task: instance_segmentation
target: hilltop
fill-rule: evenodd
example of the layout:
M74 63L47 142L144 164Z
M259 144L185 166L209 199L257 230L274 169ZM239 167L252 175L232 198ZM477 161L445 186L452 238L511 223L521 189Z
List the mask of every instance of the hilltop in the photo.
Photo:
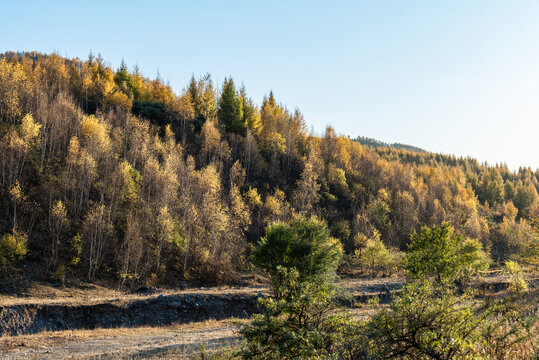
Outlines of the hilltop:
M398 143L388 143L384 142L371 138L362 136L358 136L353 140L357 141L363 145L368 146L372 148L387 147L387 148L402 149L412 152L418 152L423 153L427 152L427 151L415 146Z
M150 79L125 64L114 70L98 55L84 60L34 53L4 53L0 57L0 208L5 213L0 224L0 265L7 278L30 277L62 283L72 281L102 282L122 288L149 284L176 285L182 283L217 284L238 282L238 272L250 269L249 256L268 224L301 216L318 216L327 222L332 236L340 241L351 267L369 240L379 238L388 249L406 250L411 235L423 226L451 222L457 234L478 240L497 263L512 258L526 263L535 252L539 210L539 172L525 167L514 173L505 166L489 166L472 159L431 153L409 145L383 143L362 137L353 140L328 127L322 137L310 136L302 112L289 110L271 91L259 104L229 77L218 90L209 75L193 78L178 95L160 79Z

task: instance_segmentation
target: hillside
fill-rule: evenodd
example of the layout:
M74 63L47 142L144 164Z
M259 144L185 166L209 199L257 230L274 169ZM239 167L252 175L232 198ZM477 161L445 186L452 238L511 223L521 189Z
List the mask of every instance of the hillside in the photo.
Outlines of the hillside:
M306 121L300 111L290 111L270 92L258 106L245 89L237 87L232 78L226 80L221 89L216 89L209 75L192 79L178 95L159 79L150 79L124 65L114 70L100 57L90 56L87 60L63 58L57 55L4 53L0 59L0 208L5 213L0 224L0 270L11 277L28 276L42 279L103 281L125 287L141 284L177 284L181 282L212 284L235 282L238 271L248 269L250 252L272 221L287 221L292 217L316 215L326 220L332 235L340 241L348 257L353 259L369 239L380 237L386 246L405 250L411 234L424 226L450 221L458 235L479 240L496 262L511 258L524 262L536 261L539 208L539 172L525 167L514 173L505 166L488 166L471 159L430 153L407 145L381 143L364 137L353 140L328 127L323 137L308 136Z
M371 138L359 136L353 140L357 141L363 145L368 146L372 148L387 147L387 148L402 149L413 152L426 152L426 151L418 147L413 146L399 143L388 143L384 142Z

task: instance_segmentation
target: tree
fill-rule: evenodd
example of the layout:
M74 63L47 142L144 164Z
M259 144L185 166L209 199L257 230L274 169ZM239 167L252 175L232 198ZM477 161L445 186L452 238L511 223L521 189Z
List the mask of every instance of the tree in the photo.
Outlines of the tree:
M389 196L388 197L387 192L385 189L381 189L378 193L378 195L375 200L368 204L367 209L368 214L375 227L381 231L385 233L392 225L390 216L391 212L391 209L387 201Z
M131 285L137 282L141 275L140 265L143 254L143 236L139 219L132 213L128 213L126 216L125 233L124 240L118 254L118 258L120 267L119 275L120 281L120 285L123 286L126 282Z
M133 83L133 79L127 68L126 63L122 60L121 64L115 74L114 79L115 83L120 89L125 94L130 98L138 99L139 95L140 95L136 89Z
M520 217L527 216L532 205L538 199L537 190L533 185L529 184L524 185L522 182L518 182L516 189L516 192L514 198L514 205L518 208Z
M245 87L240 88L240 96L242 101L243 117L243 124L256 136L260 134L261 129L262 125L261 118L260 114L252 99L248 98L246 92Z
M318 175L314 168L314 163L313 154L311 154L307 159L299 180L297 182L297 186L294 195L294 202L298 210L303 213L312 214L315 206L320 197L319 193L320 185L318 182Z
M16 130L13 129L9 130L0 143L0 150L3 152L0 154L1 166L1 176L2 184L9 188L13 186L17 180L21 178L27 161L31 151L36 144L41 129L41 125L36 123L32 115L26 114L21 121L20 127Z
M367 239L363 249L355 256L359 256L361 262L365 267L370 268L373 274L377 271L381 270L390 272L398 269L401 258L401 253L397 252L396 250L388 249L382 241L380 237L380 233L376 230L374 230L372 236Z
M266 229L266 235L259 243L253 255L253 263L268 273L272 279L272 286L277 296L279 292L279 275L282 271L278 269L296 269L299 275L297 281L302 282L308 281L316 282L334 275L342 255L342 249L338 240L331 238L329 231L325 222L314 217L309 218L300 218L293 220L288 224L282 223L274 223Z
M243 157L243 162L245 167L246 173L246 178L249 179L253 177L252 174L253 172L256 176L257 171L256 170L261 168L265 165L262 160L260 156L255 137L249 129L247 129L245 138L244 139L243 150L244 148Z
M195 119L195 110L192 102L190 96L189 92L186 91L178 97L176 102L175 109L178 113L180 124L180 133L182 141L186 142L186 137L189 127L191 131L194 130L193 123Z
M68 223L67 212L65 207L62 201L56 200L50 210L50 216L49 224L52 236L52 240L50 265L55 266L58 258L58 250L60 242L60 237L62 232Z
M484 199L491 205L503 201L505 194L504 195L505 188L503 180L499 172L496 168L491 168L488 173L483 175L482 186L484 195Z
M3 235L0 239L0 266L4 267L9 264L15 260L22 259L26 255L27 251L27 243L28 239L27 234L15 228L13 228L12 232Z
M201 133L202 139L202 147L200 153L201 159L203 164L217 163L229 157L230 150L227 143L221 140L221 134L215 120L207 120L202 127Z
M170 214L166 205L160 209L157 217L158 233L158 241L156 261L156 268L155 273L158 274L160 269L161 259L162 250L165 243L173 241L174 233L176 225Z
M106 251L110 249L108 242L110 238L112 227L110 220L110 210L103 205L96 205L88 213L84 221L84 231L83 236L84 246L86 250L85 254L88 265L88 281L92 281L103 262Z
M68 199L70 208L76 219L79 219L82 214L83 210L87 205L89 201L90 193L91 188L97 176L98 167L94 158L86 149L81 147L78 137L73 136L69 142L66 161L62 175L61 173L62 185L62 189Z
M335 240L331 240L326 224L322 221L315 218L297 218L289 224L276 223L268 227L266 235L260 242L253 256L254 264L271 275L275 298L261 300L260 305L264 307L264 313L256 315L252 323L243 327L241 331L246 341L240 352L241 356L246 359L308 359L329 355L335 347L343 328L339 322L341 314L335 313L331 302L336 290L334 286L335 272L342 254L342 250Z
M275 99L271 91L269 98L265 98L260 111L262 124L262 129L260 133L259 138L263 152L269 156L270 170L270 176L273 181L277 173L279 162L279 157L286 152L286 140L281 133L285 128L285 120L288 114L284 109L276 104Z
M0 119L8 123L15 123L20 117L22 113L22 108L29 85L28 78L21 64L11 64L5 59L0 59Z
M197 81L192 77L189 85L187 91L190 97L190 100L194 110L195 120L195 130L199 131L203 123L208 119L215 117L217 108L216 95L215 89L214 89L210 74L206 74Z
M246 173L245 169L243 168L239 160L237 160L232 166L230 169L230 175L229 173L230 183L230 188L234 185L238 187L238 188L242 188L243 187L245 183Z
M423 227L420 234L415 233L411 235L411 240L404 258L404 267L408 275L414 278L422 278L426 276L432 276L439 282L456 280L476 271L488 268L489 264L489 256L483 252L481 244L474 240L463 240L461 236L453 234L454 230L448 222L431 228Z
M228 131L235 132L242 132L246 127L243 109L243 100L240 94L238 95L232 78L228 79L225 79L217 113L219 119L225 126Z
M279 298L260 299L259 303L264 309L264 313L254 315L254 320L249 324L242 327L240 331L245 341L238 354L244 359L305 359L328 358L342 349L343 332L346 328L348 317L342 313L335 310L330 302L335 290L327 283L319 283L300 280L301 274L294 268L286 268L279 266L277 270L280 279L278 291L283 296Z

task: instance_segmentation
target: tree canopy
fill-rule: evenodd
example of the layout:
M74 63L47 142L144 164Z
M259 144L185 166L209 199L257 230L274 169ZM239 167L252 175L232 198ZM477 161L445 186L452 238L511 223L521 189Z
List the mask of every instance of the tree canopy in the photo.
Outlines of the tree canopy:
M219 90L209 74L192 78L182 91L176 92L159 77L150 78L124 63L114 70L101 56L92 54L86 59L71 59L52 54L6 52L0 55L0 205L4 213L0 226L0 236L17 232L27 235L26 255L9 261L10 266L26 269L38 267L51 276L63 265L67 276L86 280L113 279L127 285L148 281L217 283L230 282L248 266L250 248L257 244L272 222L287 222L299 216L314 216L328 224L321 232L336 239L348 259L363 248L358 239L369 239L376 232L381 242L369 248L407 251L413 233L425 226L437 226L450 221L455 235L472 248L480 245L496 261L517 260L532 264L537 235L534 221L539 215L539 172L525 167L513 172L507 166L482 164L474 159L437 154L408 147L367 146L329 127L319 136L309 133L306 120L298 109L289 110L271 90L263 99L250 99L246 88L229 76ZM275 231L288 232L284 224L275 226Z

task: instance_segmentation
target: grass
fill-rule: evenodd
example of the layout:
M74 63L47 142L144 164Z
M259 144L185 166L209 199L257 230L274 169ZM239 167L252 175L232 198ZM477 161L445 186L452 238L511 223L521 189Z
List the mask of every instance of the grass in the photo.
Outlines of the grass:
M224 294L231 295L235 294L250 295L255 295L260 292L267 293L267 288L263 286L235 287L228 286L213 288L191 288L181 291L177 289L159 289L155 294L132 294L125 291L121 291L93 284L89 284L82 287L69 287L61 288L45 283L33 283L23 292L19 295L5 295L0 294L0 306L6 306L28 304L51 304L76 305L91 304L109 302L126 302L151 298L161 295L188 294L202 294L215 295Z
M139 339L162 335L193 333L197 331L226 327L235 327L248 320L232 319L224 320L209 320L201 322L156 327L114 328L83 329L79 330L51 331L46 331L35 334L14 336L6 335L0 337L0 353L6 353L24 350L35 350L46 349L66 345L70 343L101 339L120 339L124 338Z

